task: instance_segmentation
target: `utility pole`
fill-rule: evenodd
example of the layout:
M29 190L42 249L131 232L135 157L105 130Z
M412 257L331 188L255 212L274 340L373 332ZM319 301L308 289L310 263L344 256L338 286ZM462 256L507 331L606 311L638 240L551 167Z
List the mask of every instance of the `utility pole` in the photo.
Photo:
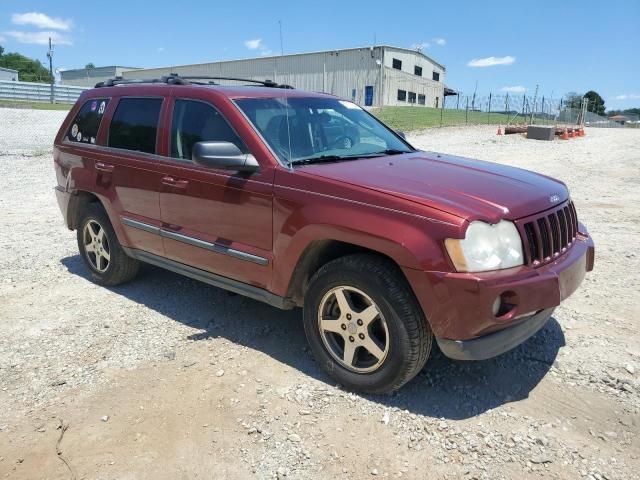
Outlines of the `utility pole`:
M49 49L47 53L47 56L49 60L50 85L50 103L54 104L54 80L52 63L53 59L53 50L51 38L49 36Z

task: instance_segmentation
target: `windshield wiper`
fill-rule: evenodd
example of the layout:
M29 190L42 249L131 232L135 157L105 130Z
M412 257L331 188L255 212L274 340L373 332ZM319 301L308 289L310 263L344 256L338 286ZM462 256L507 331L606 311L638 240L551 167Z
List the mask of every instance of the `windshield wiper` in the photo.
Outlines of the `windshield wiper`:
M290 163L297 165L303 165L315 163L325 163L341 161L352 160L363 158L363 156L359 155L348 155L344 156L340 155L322 155L322 156L306 158L295 160Z
M411 151L402 150L396 149L388 149L370 154L372 156L377 156L396 155L400 154L411 153Z
M410 153L410 151L407 151L395 149L388 149L383 151L368 153L353 155L323 155L316 157L305 158L292 161L291 163L295 165L303 165L315 163L325 163L361 159L372 158L390 155L395 155L399 154Z

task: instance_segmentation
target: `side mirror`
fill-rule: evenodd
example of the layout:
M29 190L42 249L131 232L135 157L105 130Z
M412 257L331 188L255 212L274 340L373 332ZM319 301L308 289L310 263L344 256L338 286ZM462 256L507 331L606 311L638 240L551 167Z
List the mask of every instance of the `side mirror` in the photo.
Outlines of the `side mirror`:
M241 172L253 173L259 170L259 164L253 155L247 153L243 153L236 145L230 142L220 141L202 141L195 144L192 150L192 160L198 165L227 170L231 170Z
M402 138L406 140L406 137L405 132L404 132L400 130L396 130L396 134L400 136Z

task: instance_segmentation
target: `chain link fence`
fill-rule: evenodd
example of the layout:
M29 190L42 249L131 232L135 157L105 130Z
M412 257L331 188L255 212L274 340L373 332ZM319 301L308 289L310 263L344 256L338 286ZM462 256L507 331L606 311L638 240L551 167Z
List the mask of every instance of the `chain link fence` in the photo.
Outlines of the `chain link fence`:
M583 126L617 128L623 125L591 111L596 109L594 103L585 98L571 101L534 95L492 94L487 95L452 95L444 97L443 105L439 108L433 108L418 106L402 106L384 107L372 110L372 113L392 127L401 130L407 131L425 128L459 125L477 125L484 124L505 126L547 125L555 126L559 129Z

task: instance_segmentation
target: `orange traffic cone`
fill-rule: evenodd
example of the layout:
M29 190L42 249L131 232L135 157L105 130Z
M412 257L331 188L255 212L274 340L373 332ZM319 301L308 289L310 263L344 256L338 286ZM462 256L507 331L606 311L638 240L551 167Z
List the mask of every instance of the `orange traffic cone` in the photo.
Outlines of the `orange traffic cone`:
M501 126L499 125L497 133L497 136L502 136L503 134L501 128Z
M568 136L570 138L574 138L574 129L569 129Z
M563 140L568 140L569 138L567 129L565 127L563 134L559 137Z
M585 135L584 130L585 129L581 127L579 130L579 136L584 137Z

